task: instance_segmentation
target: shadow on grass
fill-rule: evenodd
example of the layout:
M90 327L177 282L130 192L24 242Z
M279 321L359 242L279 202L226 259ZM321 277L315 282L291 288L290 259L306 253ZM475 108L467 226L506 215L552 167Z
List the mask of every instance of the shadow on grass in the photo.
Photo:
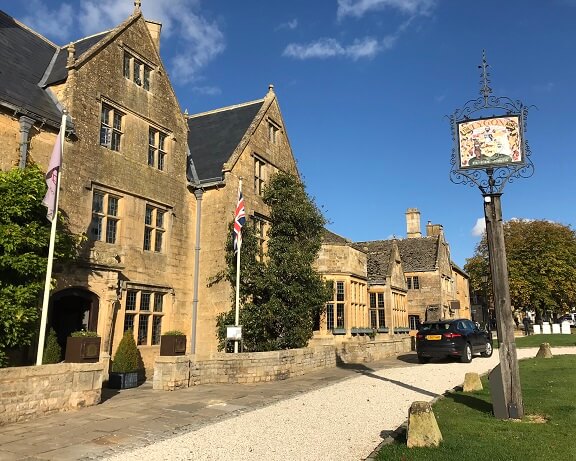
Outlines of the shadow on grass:
M480 398L469 395L462 394L458 393L448 392L445 396L446 399L450 399L459 404L464 405L474 410L484 413L488 414L492 414L493 411L492 404Z

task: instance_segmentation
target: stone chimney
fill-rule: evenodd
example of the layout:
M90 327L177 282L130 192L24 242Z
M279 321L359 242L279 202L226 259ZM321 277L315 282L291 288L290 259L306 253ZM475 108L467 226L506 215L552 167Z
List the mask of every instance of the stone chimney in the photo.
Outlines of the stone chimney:
M160 37L162 25L160 22L153 21L149 20L145 20L147 26L153 41L158 51L160 50Z
M439 224L432 224L429 220L426 226L426 235L429 237L434 236L434 237L438 236L443 235L443 226Z
M420 226L420 211L416 208L409 208L406 212L407 236L407 238L418 238L422 237Z

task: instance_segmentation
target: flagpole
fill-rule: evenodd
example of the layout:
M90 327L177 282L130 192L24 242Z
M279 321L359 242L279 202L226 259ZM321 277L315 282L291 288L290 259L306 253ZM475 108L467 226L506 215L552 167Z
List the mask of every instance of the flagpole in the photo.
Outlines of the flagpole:
M235 305L235 326L238 327L239 325L239 298L240 276L240 262L241 244L242 240L240 232L237 238L236 267L236 282ZM234 353L238 353L238 340L234 340ZM240 196L242 189L242 180L240 177L239 182L239 192L238 196Z
M42 365L47 319L51 280L55 242L57 222L59 194L61 171L61 165L57 172L55 199L54 213L52 218L48 257L43 300L41 315L41 320L37 353L36 365ZM63 152L65 134L66 120L66 113L64 110L62 117L61 126L59 134L60 150L61 156Z

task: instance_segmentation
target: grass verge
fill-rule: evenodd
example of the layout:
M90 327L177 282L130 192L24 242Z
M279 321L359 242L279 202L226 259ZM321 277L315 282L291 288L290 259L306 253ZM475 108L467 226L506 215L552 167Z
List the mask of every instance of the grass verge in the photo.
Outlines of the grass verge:
M576 426L576 395L573 390L576 379L576 355L564 355L546 359L531 359L519 361L526 417L521 421L497 420L492 415L492 407L487 378L482 379L484 390L471 393L451 392L434 404L433 408L444 440L438 448L407 448L405 436L400 436L394 444L383 446L376 460L431 460L442 461L454 459L463 460L489 460L494 461L537 460L573 461L576 451L576 438L573 431Z
M574 334L566 335L568 334L542 334L538 335L532 335L521 337L516 337L516 348L535 347L539 347L543 343L548 342L552 347L567 346L576 346L576 335Z

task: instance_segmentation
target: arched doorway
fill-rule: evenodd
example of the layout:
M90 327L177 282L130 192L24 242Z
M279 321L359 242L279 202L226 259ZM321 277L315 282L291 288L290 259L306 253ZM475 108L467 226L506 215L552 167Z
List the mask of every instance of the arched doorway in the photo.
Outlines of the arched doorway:
M58 292L52 296L49 320L49 326L55 330L60 345L64 355L65 351L67 337L74 331L84 330L97 331L98 323L99 301L98 297L93 293L83 288L69 288Z

